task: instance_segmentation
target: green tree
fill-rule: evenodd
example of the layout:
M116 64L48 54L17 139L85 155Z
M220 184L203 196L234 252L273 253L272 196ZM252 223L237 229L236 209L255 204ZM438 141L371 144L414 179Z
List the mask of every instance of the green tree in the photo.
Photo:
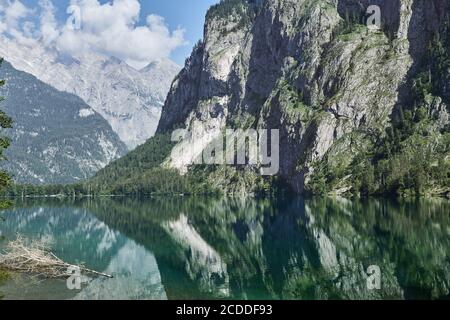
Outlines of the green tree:
M0 125L2 132L5 129L12 127L12 119L6 115L3 111L0 110ZM4 171L0 169L0 191L2 191L9 185L11 180L9 175ZM5 149L9 147L11 141L6 137L0 135L0 160L4 160L4 157L3 153ZM0 200L0 210L6 209L10 206L9 202L4 200ZM0 283L8 278L8 273L0 269ZM5 84L5 80L0 80L0 88ZM4 59L0 59L0 67L3 60ZM0 97L0 102L4 100ZM0 216L0 220L3 220L2 216ZM0 300L2 296L0 293Z
M0 161L5 160L4 153L5 149L9 148L10 143L10 139L2 135L3 131L0 135ZM12 119L5 114L1 109L0 112L0 123L1 131L12 127ZM3 170L0 170L0 192L10 185L11 179L7 172ZM0 209L4 209L9 206L9 202L2 200L0 202ZM5 84L5 80L0 80L0 88ZM4 98L0 96L0 102L4 100ZM0 59L0 68L2 63L3 59Z

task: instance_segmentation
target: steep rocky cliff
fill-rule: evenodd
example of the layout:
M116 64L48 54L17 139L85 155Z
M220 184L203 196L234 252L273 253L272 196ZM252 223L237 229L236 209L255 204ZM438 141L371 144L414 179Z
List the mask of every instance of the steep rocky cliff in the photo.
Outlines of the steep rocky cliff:
M184 172L209 144L218 139L226 128L263 128L280 130L280 167L279 176L298 192L312 189L318 169L326 167L327 172L336 173L332 188L342 193L352 188L352 173L348 170L360 156L373 153L374 145L386 136L385 130L392 125L397 115L409 109L414 117L418 103L425 108L426 115L433 119L426 128L435 139L436 145L442 143L443 132L448 134L449 113L448 60L444 60L444 68L439 74L429 67L429 78L443 77L436 85L437 89L425 94L423 101L417 101L413 95L418 75L427 65L424 61L429 55L430 44L436 39L445 39L440 57L448 57L448 32L450 0L225 0L209 10L206 18L204 38L194 49L184 68L175 80L166 101L157 132L164 135L179 127L194 130L202 139L191 145L193 152L179 153L176 146L165 164ZM226 178L219 174L219 169L208 172L214 183L221 187L230 186L230 178L240 174L240 168L234 168L230 175L227 168ZM369 16L366 12L369 5L378 5L381 10L381 29L369 28L366 22ZM253 187L244 181L236 192ZM256 166L245 166L245 171L257 173ZM444 160L448 166L448 148L444 149Z

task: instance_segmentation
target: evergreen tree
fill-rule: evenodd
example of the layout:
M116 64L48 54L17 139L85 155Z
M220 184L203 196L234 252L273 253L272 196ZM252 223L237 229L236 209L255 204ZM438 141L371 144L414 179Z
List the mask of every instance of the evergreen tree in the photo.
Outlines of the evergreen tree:
M0 126L2 131L8 128L12 128L12 119L6 115L3 111L0 110ZM10 139L0 134L0 161L5 160L4 153L5 149L9 148L10 143ZM10 185L11 179L7 172L0 170L0 192ZM4 209L9 206L9 202L2 200L0 202L0 209ZM5 80L0 80L0 88L5 84ZM0 59L0 67L3 60L4 59ZM0 97L0 102L4 100Z

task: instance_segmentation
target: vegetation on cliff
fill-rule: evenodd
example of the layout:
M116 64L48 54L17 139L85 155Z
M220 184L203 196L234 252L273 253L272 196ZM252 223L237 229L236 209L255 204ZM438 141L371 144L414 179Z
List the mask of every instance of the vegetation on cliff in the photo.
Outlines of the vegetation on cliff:
M362 195L384 194L389 195L405 195L448 194L450 190L450 125L447 118L441 119L450 105L449 93L450 73L450 46L449 25L448 23L441 37L438 33L429 45L427 58L421 61L417 72L410 82L410 97L407 104L401 106L393 113L391 125L383 131L373 131L366 134L362 139L366 139L369 145L364 151L359 153L348 167L333 165L326 156L323 162L316 163L315 172L311 180L308 192L315 194L323 194L332 192L341 189L337 186L345 186L344 192Z

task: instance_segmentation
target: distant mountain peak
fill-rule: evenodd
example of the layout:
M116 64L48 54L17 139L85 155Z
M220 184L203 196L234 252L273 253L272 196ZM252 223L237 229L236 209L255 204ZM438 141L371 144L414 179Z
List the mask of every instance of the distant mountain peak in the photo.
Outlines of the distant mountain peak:
M125 62L116 57L92 53L81 53L75 56L64 54L53 48L47 48L37 41L32 45L24 45L0 35L0 57L4 57L18 70L24 71L35 76L40 80L60 90L75 94L81 98L97 112L105 118L124 143L131 149L143 143L154 134L160 118L161 109L173 79L182 68L167 58L150 64L142 70L136 70Z
M104 118L96 112L78 97L72 94L60 91L39 80L34 76L25 72L17 70L8 62L4 61L0 68L0 79L6 79L6 85L2 88L0 95L5 96L5 100L2 104L2 109L14 119L14 126L5 133L13 141L6 153L8 160L1 165L14 175L14 180L19 183L52 184L72 183L88 178L112 161L125 154L128 149Z
M159 60L153 61L147 65L147 66L140 70L142 72L148 72L152 71L156 69L177 70L181 70L181 66L180 66L171 60L169 59L161 59Z

